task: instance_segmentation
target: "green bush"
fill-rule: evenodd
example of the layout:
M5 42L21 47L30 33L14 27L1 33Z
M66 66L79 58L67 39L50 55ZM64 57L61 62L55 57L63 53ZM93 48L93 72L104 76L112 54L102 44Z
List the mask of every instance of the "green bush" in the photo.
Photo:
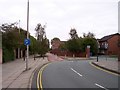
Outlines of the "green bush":
M14 59L14 54L13 50L8 50L10 49L3 48L3 63L10 61L13 61Z

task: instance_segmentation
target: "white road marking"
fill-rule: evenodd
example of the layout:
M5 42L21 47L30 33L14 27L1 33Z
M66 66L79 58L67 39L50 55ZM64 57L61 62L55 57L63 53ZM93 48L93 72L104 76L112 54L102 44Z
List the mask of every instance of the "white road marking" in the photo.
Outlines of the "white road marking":
M78 73L77 71L72 68L70 69L77 74L82 77L82 74Z
M95 84L95 85L106 90L108 90L108 89L96 83Z

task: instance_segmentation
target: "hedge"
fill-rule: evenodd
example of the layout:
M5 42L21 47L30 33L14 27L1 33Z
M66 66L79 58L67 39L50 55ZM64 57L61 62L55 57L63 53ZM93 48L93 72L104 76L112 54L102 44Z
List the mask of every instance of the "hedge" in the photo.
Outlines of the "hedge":
M10 61L13 61L15 59L14 56L14 51L9 49L3 48L3 63Z

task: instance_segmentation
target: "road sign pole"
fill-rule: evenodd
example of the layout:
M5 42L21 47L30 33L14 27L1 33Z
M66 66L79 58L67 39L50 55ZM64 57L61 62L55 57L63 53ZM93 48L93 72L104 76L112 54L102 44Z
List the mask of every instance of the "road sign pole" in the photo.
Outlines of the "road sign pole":
M29 39L29 0L28 0L27 7L27 39ZM26 70L28 70L28 65L29 53L29 45L27 45L27 52L26 65Z

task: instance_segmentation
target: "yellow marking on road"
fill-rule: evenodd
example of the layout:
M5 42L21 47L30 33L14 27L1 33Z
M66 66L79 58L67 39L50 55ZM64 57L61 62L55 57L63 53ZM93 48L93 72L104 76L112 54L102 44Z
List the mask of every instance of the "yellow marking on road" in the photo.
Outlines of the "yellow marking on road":
M39 84L39 80L40 74L39 75L40 72L40 70L38 74L37 77L37 86L38 90L40 90Z
M90 62L89 62L91 65L98 69L103 71L114 75L118 76L120 75L113 72L103 69L97 66L96 66Z
M48 66L48 64L51 64L49 63L45 65L40 69L40 70L38 74L37 81L37 86L38 90L43 90L42 83L42 75L44 69L46 69L44 68ZM39 82L40 80L40 84Z

